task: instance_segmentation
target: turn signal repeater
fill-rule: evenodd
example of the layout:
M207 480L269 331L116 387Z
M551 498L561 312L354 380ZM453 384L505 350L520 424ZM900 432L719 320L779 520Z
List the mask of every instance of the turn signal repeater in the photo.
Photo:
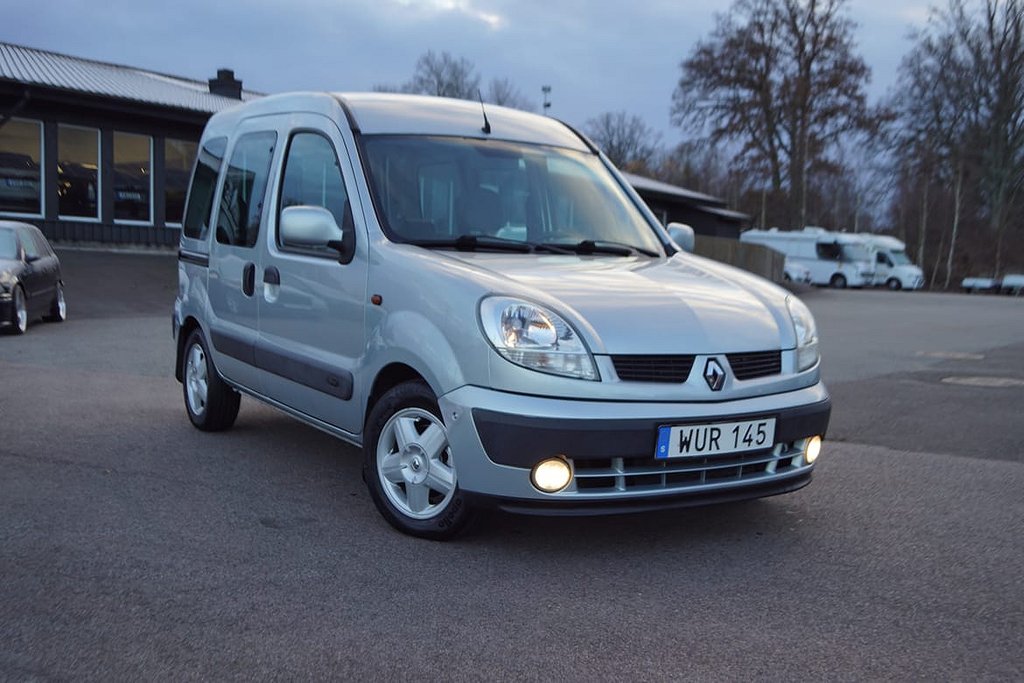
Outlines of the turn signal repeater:
M822 436L815 435L806 440L804 450L804 456L806 464L813 464L817 459L820 454L822 446Z
M567 487L572 479L572 469L568 462L559 456L543 460L533 467L531 474L531 481L536 488L545 493L556 493Z

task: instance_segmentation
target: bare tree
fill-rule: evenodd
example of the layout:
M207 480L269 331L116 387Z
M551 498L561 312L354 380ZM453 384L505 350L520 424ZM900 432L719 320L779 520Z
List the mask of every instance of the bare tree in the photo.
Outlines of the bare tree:
M899 89L893 101L899 115L898 139L903 166L915 165L922 183L918 233L918 259L923 269L929 219L929 188L934 187L943 203L952 205L949 240L944 229L939 234L939 246L948 245L945 255L938 251L932 280L937 276L940 260L945 259L945 287L949 287L956 252L961 242L965 205L971 192L975 192L995 246L992 258L996 275L1003 268L1005 236L1024 183L1024 0L951 0L945 9L934 11L927 27L915 36L916 45L902 63Z
M867 107L865 89L870 70L855 50L853 36L855 25L843 12L847 0L736 0L727 14L718 15L712 37L697 44L681 65L682 75L673 96L672 115L676 126L697 128L713 142L727 141L739 145L738 160L748 173L767 179L774 194L787 193L791 223L807 223L808 171L823 161L844 135L870 126L873 113Z
M624 111L606 112L588 121L584 129L587 134L604 152L615 165L629 171L649 173L659 149L661 136L651 128L638 116L628 114Z
M445 50L439 54L429 50L417 60L413 77L407 85L406 91L416 93L461 99L477 99L480 87L480 78L473 63L464 58L455 58Z
M530 100L507 78L494 78L489 83L484 99L488 102L499 105L532 112L536 111L536 105Z

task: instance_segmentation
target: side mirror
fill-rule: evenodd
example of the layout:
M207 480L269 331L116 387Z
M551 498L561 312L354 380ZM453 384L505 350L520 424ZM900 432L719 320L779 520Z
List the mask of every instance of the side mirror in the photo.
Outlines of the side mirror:
M695 234L693 228L683 223L672 222L668 224L667 228L669 235L678 246L685 251L691 253L694 251L695 239Z
M337 226L333 214L325 208L313 206L292 206L284 209L281 214L279 229L282 244L286 246L312 248L329 247L339 252L339 263L348 264L354 256L354 230L344 231Z
M24 260L26 264L30 264L40 260L41 257L38 255L31 255L25 252Z

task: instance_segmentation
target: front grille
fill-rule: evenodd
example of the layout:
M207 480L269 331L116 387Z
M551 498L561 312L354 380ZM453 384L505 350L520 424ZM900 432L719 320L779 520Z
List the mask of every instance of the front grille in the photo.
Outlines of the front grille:
M681 383L686 381L689 375L695 359L694 355L613 355L611 358L620 380L642 382Z
M768 352L745 353L735 353L726 355L735 377L739 380L747 380L774 375L781 374L781 351L766 351Z
M703 457L662 460L651 458L573 459L575 490L581 494L593 493L636 492L689 489L727 483L746 482L761 479L769 479L805 466L802 454L803 440L793 442L776 444L774 448L754 452Z

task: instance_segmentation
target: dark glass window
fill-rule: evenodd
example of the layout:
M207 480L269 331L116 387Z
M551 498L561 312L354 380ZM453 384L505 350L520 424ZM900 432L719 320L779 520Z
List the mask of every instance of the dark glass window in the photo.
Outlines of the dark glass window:
M82 128L60 125L58 129L58 207L60 216L90 218L98 218L99 176L99 130L90 128Z
M42 214L40 161L41 157L41 124L35 121L9 120L0 127L0 211L36 215Z
M219 174L225 151L227 138L221 137L208 140L204 145L196 163L183 227L184 233L189 238L204 239L208 232L209 224L217 178Z
M839 261L842 253L841 246L837 243L817 243L816 247L818 258L824 260Z
M113 138L114 177L114 220L125 220L151 222L151 155L152 149L150 136L118 132L114 131Z
M216 238L219 243L249 247L255 244L259 231L263 205L276 136L275 132L259 132L241 136L236 143L228 166L225 172L217 223Z
M195 142L171 139L167 138L164 143L165 167L164 172L165 212L165 222L174 225L181 224L184 213L186 194L188 186L189 174L196 156L197 146Z
M280 206L281 210L291 206L316 206L326 208L333 214L336 224L344 229L352 229L352 214L336 154L329 140L316 133L299 133L293 136L289 146L282 180ZM335 257L337 252L326 247L311 250ZM279 236L277 244L281 245Z

